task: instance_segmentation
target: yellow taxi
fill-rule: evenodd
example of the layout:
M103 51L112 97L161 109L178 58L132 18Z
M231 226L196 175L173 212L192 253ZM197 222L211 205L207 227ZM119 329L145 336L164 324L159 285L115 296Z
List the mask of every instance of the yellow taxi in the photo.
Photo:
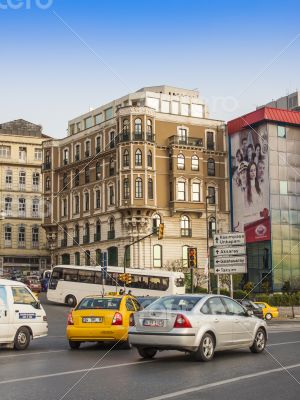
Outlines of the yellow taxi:
M279 312L277 307L270 306L268 303L262 302L255 302L262 310L264 319L269 320L270 320L273 318L278 318Z
M140 310L140 306L138 302L133 296L127 295L115 295L99 296L92 295L83 298L76 308L69 313L67 321L67 328L66 332L69 343L71 349L79 349L81 342L91 342L118 341L122 342L124 347L130 348L128 340L128 331L130 320L134 312Z

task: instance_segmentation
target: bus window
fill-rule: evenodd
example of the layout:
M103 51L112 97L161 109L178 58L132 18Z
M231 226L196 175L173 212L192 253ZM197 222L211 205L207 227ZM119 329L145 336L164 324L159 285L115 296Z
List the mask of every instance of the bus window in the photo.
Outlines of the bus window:
M131 281L132 281L130 285L128 285L132 288L136 288L147 289L149 288L149 281L147 276L143 276L131 274Z
M175 278L175 283L176 287L183 287L184 285L184 279L182 278L177 278L176 280Z
M89 271L79 270L78 273L78 282L87 283L94 283L95 277L95 272L93 271Z
M149 277L149 289L154 290L164 291L168 289L169 283L169 279L167 278L153 277Z
M58 281L63 279L63 269L61 268L57 268L53 269L50 281L48 287L49 289L54 290L56 289L58 282Z
M161 278L161 282L162 288L161 290L165 290L164 291L168 289L169 287L169 278Z
M67 281L78 281L78 270L74 269L66 269L65 267L64 272L64 280Z

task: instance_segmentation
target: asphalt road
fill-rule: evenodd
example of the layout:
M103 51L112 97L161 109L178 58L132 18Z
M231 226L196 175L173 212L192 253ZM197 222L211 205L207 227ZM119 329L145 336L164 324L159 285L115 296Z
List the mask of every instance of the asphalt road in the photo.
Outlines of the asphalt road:
M270 323L268 349L262 354L257 355L245 350L217 353L213 361L208 363L194 362L188 355L172 351L159 353L154 360L142 361L135 350L124 350L116 347L110 351L111 345L83 345L79 351L70 351L65 336L66 319L69 309L64 306L50 304L46 302L45 306L49 322L49 337L34 340L27 351L22 352L0 349L0 400L7 400L51 400L73 399L78 400L121 400L162 400L167 399L184 400L199 399L212 400L216 399L245 400L250 399L277 400L300 400L300 322Z

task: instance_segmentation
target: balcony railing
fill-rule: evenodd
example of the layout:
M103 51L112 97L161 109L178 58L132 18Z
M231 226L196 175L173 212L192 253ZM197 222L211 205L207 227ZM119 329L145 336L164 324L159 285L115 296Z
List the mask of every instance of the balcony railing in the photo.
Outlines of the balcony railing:
M21 217L25 218L26 216L26 212L24 211L19 210L19 217Z
M6 181L5 188L8 189L12 189L12 183L7 183Z
M73 240L73 245L79 245L80 244L79 237L78 235L78 237L74 237Z
M112 231L108 231L107 234L108 239L114 239L115 237L115 230L110 230Z
M32 248L39 248L39 242L37 241L33 241L32 244Z
M203 147L203 139L201 138L191 138L193 137L184 138L174 135L169 138L169 145L180 145L198 147Z
M62 239L61 242L61 247L67 247L67 239Z
M133 140L144 140L144 136L143 132L134 132L133 135Z
M25 184L19 184L19 189L20 191L24 191L26 187Z
M36 192L40 191L39 190L39 185L34 185L36 184L32 185L32 190Z
M49 161L44 163L43 164L43 169L44 171L47 170L51 169L51 162Z
M215 150L215 143L213 142L207 142L207 149L210 150Z
M89 235L84 235L83 238L83 243L85 244L89 243Z
M32 211L32 218L40 218L40 213L37 211Z
M12 216L12 210L10 209L6 209L5 212L5 216L8 217Z
M4 246L7 247L12 247L12 241L10 240L5 240Z
M192 229L190 228L181 228L181 237L191 237L192 235Z
M130 133L128 132L123 132L119 134L118 139L119 142L126 142L130 141Z
M25 248L26 246L25 241L19 241L18 243L18 247L21 248Z
M147 133L146 136L147 141L154 142L155 140L155 135L151 133Z
M94 241L96 242L97 241L101 241L101 233L95 233L94 236Z

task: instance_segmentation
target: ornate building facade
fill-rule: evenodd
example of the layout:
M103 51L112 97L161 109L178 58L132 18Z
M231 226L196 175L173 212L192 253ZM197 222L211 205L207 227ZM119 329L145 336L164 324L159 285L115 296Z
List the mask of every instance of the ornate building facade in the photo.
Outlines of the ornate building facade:
M207 255L207 234L211 237L214 230L227 232L229 225L229 197L227 140L223 121L209 119L207 109L196 91L164 86L156 86L142 89L71 120L68 126L68 136L60 140L48 140L43 143L44 162L43 166L45 209L44 227L52 250L52 264L99 265L101 252L108 251L108 265L128 266L142 268L156 268L167 267L179 261L187 265L187 246L193 246L198 248L198 265L204 269ZM160 241L155 233L159 222L164 223L164 237ZM129 247L130 243L152 233L151 236Z

